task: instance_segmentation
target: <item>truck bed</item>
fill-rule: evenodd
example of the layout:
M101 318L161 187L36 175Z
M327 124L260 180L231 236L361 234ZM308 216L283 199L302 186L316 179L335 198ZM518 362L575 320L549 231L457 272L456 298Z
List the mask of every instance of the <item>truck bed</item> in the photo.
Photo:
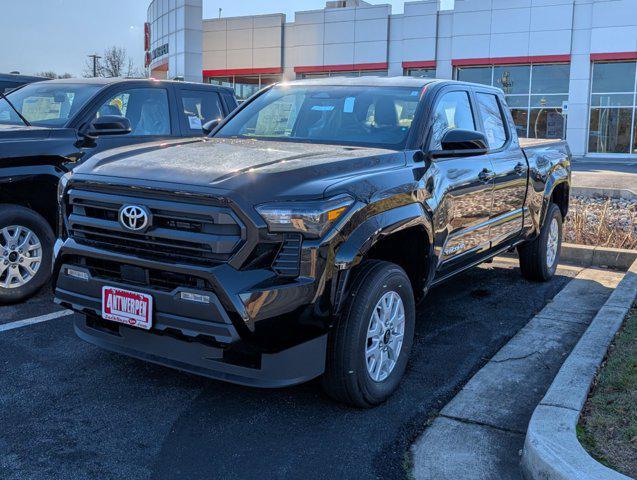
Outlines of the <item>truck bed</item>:
M527 160L534 155L545 155L550 152L552 157L556 155L570 157L571 155L570 150L566 141L559 139L547 139L525 138L519 138L519 143L521 148L527 157Z

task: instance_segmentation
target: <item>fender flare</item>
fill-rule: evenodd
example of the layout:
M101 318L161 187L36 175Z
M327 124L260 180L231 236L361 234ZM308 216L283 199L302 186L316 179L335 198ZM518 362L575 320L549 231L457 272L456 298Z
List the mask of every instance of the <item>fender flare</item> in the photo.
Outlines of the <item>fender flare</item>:
M338 249L335 256L335 262L336 270L331 289L331 302L335 313L339 311L346 291L349 284L348 280L353 267L359 264L372 247L384 238L401 231L413 227L422 227L426 234L430 250L428 258L433 258L434 241L432 217L427 213L422 204L412 203L382 212L367 219L355 229Z
M570 174L568 170L560 165L558 167L552 170L547 179L543 193L542 210L540 214L540 229L544 222L545 218L551 198L556 187L562 184L566 184L570 188Z

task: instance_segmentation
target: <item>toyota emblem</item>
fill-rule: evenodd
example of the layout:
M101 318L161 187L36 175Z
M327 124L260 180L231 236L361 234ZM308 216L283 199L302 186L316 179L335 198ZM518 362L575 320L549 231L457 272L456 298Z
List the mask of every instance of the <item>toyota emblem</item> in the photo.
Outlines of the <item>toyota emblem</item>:
M119 216L119 220L121 224L125 229L138 232L146 229L150 224L150 212L144 207L133 205L125 205L120 209Z

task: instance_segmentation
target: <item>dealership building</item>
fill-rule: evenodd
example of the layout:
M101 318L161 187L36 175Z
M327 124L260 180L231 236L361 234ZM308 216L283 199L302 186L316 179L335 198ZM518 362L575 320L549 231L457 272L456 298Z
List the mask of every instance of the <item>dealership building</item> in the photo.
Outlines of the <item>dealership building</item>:
M149 5L146 46L148 64L154 77L201 81L231 86L241 100L263 87L284 80L333 76L391 76L406 75L463 80L497 86L504 90L520 136L567 139L574 154L635 159L637 155L637 0L456 0L453 10L441 10L437 0L406 2L403 13L393 14L390 5L370 4L361 0L328 1L324 9L295 12L294 22L279 13L228 18L203 19L202 0L155 0Z

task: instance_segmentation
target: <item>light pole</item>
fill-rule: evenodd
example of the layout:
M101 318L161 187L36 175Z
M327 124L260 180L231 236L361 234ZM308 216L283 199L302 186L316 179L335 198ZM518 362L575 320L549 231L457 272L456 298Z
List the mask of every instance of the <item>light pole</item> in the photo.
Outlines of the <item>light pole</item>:
M93 62L93 76L94 78L97 77L97 70L98 60L102 58L103 57L96 55L98 54L91 54L93 55L88 55L89 58L92 58Z

